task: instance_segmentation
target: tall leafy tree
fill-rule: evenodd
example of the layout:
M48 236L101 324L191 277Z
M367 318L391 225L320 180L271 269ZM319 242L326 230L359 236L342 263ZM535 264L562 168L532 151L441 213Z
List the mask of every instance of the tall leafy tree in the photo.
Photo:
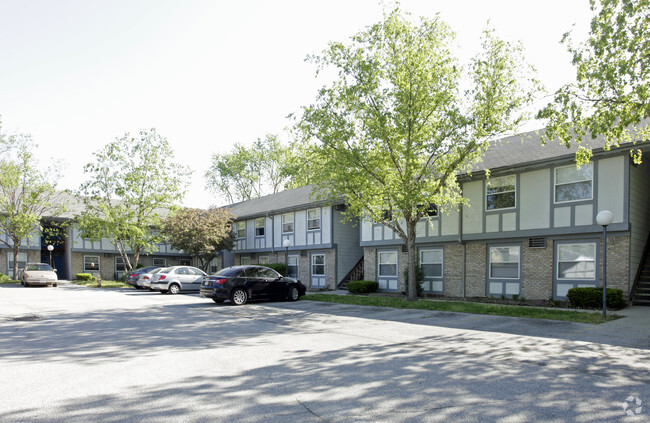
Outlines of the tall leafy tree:
M315 103L304 108L299 128L312 146L309 157L310 175L317 196L323 199L346 198L349 214L382 223L398 234L408 248L408 300L417 300L415 224L438 206L440 210L449 210L464 202L456 175L470 170L493 139L514 131L526 119L525 106L530 104L538 88L533 69L525 63L520 45L513 46L497 38L492 31L485 31L482 51L465 71L449 49L455 35L439 17L414 19L397 9L384 15L384 19L352 37L349 43L332 42L322 55L310 57L320 70L333 67L339 74L332 83L320 89Z
M90 178L81 185L80 192L84 197L85 209L77 218L82 236L95 240L106 238L114 244L124 261L127 271L137 266L141 254L154 252L156 245L164 239L161 233L163 215L178 205L183 199L189 169L174 162L174 153L167 140L158 134L155 129L140 131L137 137L133 137L128 133L105 146L102 150L94 153L95 160L85 166L84 171Z
M591 137L604 136L608 148L627 142L644 141L650 139L650 37L650 0L590 0L590 7L593 15L589 39L584 43L575 45L569 32L562 38L573 58L572 62L576 70L576 82L565 85L555 93L554 100L538 113L538 118L548 119L545 135L546 140L558 139L569 146L571 142L580 143L587 134ZM584 163L591 158L591 149L581 145L577 154L578 163ZM636 149L631 152L637 163L641 161L641 149Z
M56 162L49 166L41 166L32 153L39 147L33 141L30 135L26 134L7 135L1 132L0 126L0 150L2 154L0 158L0 233L6 234L6 238L0 236L0 242L12 250L14 267L12 278L18 279L18 254L24 240L44 229L42 225L42 218L46 216L57 216L65 211L65 207L59 200L60 195L56 190L56 184L59 178L58 171L60 164Z
M228 209L218 208L211 208L207 210L188 208L183 208L168 217L165 221L163 227L163 233L172 247L183 251L198 259L202 269L207 272L210 263L218 254L222 250L232 250L235 240L231 225L234 217Z
M277 135L269 134L263 139L259 139L249 147L236 143L232 151L227 153L213 155L211 167L206 173L207 188L218 195L223 195L230 204L274 193L284 189L291 175L287 173L286 168L289 149L280 142Z

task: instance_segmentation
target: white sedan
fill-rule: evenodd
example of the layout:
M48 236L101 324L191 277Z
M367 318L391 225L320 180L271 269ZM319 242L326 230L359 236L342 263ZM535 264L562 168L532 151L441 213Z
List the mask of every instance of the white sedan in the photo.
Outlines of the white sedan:
M21 284L26 287L30 285L52 286L57 288L58 282L58 278L55 270L50 265L42 263L28 263L22 271Z

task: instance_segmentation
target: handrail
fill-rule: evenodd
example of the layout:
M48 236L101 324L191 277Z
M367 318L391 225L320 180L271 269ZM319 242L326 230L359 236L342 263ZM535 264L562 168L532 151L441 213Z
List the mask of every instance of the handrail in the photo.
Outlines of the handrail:
M364 271L364 258L363 255L357 263L348 273L337 285L338 288L344 283L348 282L352 280L359 280L359 276L363 277ZM354 279L350 279L353 277L354 275Z
M643 269L646 263L647 256L650 252L650 232L649 232L644 249L642 256L642 259L638 267L637 272L635 276L633 284L629 294L629 301L632 302L634 298L635 292Z

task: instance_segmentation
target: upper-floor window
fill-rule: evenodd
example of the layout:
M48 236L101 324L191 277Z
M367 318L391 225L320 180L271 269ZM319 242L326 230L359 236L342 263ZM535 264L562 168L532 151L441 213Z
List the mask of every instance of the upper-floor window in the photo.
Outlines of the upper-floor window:
M246 222L244 221L239 221L241 222L237 222L237 237L240 238L245 238L246 234Z
M312 210L308 210L307 215L308 215L307 219L308 230L316 230L320 229L321 225L321 220L320 209L310 209Z
M498 177L487 180L486 188L486 210L492 210L515 207L516 203L516 175L509 175L511 176Z
M557 168L555 170L555 203L583 200L587 200L592 198L593 175L593 169L592 162L579 168L573 165Z
M294 231L294 217L293 213L287 213L282 215L282 232L285 233L290 233Z
M265 234L265 218L258 218L256 219L255 220L255 235L258 236L264 236Z

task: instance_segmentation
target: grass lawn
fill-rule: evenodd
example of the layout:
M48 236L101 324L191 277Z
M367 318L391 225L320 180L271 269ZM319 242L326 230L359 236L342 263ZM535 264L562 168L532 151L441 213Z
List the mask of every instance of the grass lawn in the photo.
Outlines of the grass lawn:
M0 279L0 285L9 284L20 284L20 281L17 281L9 279Z
M130 286L125 283L120 281L116 281L102 280L101 285L102 286L98 286L98 281L85 281L75 280L70 282L79 285L88 287L101 288L130 288Z
M319 294L308 294L302 298L306 300L367 306L413 309L439 311L446 311L478 314L555 320L575 322L597 324L605 322L601 312L565 310L567 309L552 309L528 306L502 305L473 302L434 300L421 299L415 302L408 302L405 298L374 296ZM607 322L623 317L608 313Z

